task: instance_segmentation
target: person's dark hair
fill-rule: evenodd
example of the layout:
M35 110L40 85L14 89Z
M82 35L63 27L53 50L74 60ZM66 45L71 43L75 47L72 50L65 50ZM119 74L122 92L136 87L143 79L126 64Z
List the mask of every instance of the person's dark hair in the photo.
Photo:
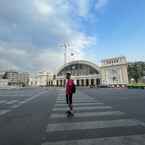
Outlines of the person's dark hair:
M66 73L66 75L71 76L71 73Z
M68 80L71 76L71 73L66 73L66 77Z

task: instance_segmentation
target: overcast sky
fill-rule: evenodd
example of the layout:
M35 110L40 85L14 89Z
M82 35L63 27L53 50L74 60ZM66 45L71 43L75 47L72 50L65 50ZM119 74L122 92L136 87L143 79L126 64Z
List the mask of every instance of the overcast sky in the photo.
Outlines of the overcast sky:
M99 63L100 60L105 58L125 55L129 61L141 60L145 60L145 1L143 0L0 0L0 70L14 69L24 71L39 71L46 70L55 72L59 66L61 66L64 62L64 49L62 46L64 42L69 42L72 47L78 51L80 55L80 59L84 59L89 60L95 63Z

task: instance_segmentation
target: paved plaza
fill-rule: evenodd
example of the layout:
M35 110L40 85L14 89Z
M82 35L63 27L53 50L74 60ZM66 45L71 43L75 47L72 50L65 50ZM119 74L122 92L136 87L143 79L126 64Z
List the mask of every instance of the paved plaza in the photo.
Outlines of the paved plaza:
M79 88L74 96L73 103L74 101L75 116L72 118L67 118L65 112L67 108L65 101L65 92L63 88L29 88L23 89L0 90L0 144L3 145L144 145L145 143L145 90L112 89L83 88Z

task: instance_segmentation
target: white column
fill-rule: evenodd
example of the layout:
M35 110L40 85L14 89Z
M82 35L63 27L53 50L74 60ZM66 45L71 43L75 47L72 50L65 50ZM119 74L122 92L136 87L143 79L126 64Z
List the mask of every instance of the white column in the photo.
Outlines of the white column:
M96 79L94 79L94 80L94 84L96 87L97 83Z
M79 85L82 86L82 82L80 78L79 83Z
M84 86L86 86L86 79L84 79Z

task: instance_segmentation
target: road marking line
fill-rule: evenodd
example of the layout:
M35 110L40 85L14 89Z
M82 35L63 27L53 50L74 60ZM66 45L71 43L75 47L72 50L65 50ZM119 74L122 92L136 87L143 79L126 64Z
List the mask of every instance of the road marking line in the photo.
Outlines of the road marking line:
M98 100L88 99L71 99L74 101L85 102L90 101L93 102ZM62 102L66 101L66 97L64 100L57 100L55 101Z
M89 103L77 103L77 102L72 105L74 106L88 106L91 105L91 106L95 105L93 106L98 105L104 105L104 103L94 103L96 102L92 103L87 102ZM63 104L61 103L62 104L57 103L56 102L55 107L62 107L69 106L65 103Z
M73 140L66 141L50 142L42 143L42 145L145 145L145 134L141 135L132 135L128 136L112 137L96 138L91 139L87 139Z
M24 101L22 101L15 105L11 106L11 109L15 109L21 107L22 105L23 104L34 99L38 97L42 94L44 94L49 91L42 91L44 92L40 92L40 93L35 95L30 98L29 98ZM0 116L2 114L3 115L13 110L5 110L2 112L0 112ZM15 101L15 103L16 103L16 102ZM4 113L4 111L5 111L5 112Z
M86 97L82 98L84 97L73 97L73 99L83 99L81 100L87 99L91 99L96 100L94 98ZM55 99L62 100L66 99L66 97L58 97Z
M119 119L121 120L117 120L101 121L93 121L81 122L65 123L49 124L48 124L46 132L62 131L66 131L79 130L92 129L105 128L120 127L135 126L142 125L142 122L141 122L137 120L129 119Z
M83 100L81 101L73 100L73 103L93 103L98 101L89 100ZM65 103L67 101L65 100L63 101L56 101L56 103ZM98 102L98 103L99 103L100 102Z
M58 97L65 96L67 94L63 93L62 94L58 94Z
M8 101L6 100L2 100L1 99L0 104L6 103Z
M0 116L4 115L12 110L0 110Z
M113 116L111 115L116 116L125 115L125 113L118 111L107 111L103 112L85 112L77 113L79 112L75 113L75 118L85 117L89 117L94 116L92 117L103 116L109 116L107 115L111 116L109 115ZM56 113L52 113L54 114L51 114L50 118L64 118L67 116L64 114Z
M22 105L19 104L11 106L12 110L13 109L17 108L21 106Z
M23 101L19 102L19 104L24 104L28 102L26 101Z
M93 101L97 101L94 99L79 99L73 98L73 100L78 101L89 101L87 100ZM61 101L59 102L64 101L67 100L65 99L67 98L60 100L61 99L56 99L56 101Z
M11 100L13 101L9 101L6 103L4 104L10 105L15 103L19 101L17 100Z
M112 107L110 106L84 106L80 107L75 107L74 109L78 111L81 110L87 110L100 109L112 109ZM59 108L57 107L52 109L54 110L52 111L65 111L66 109L66 107L62 108L63 107Z
M93 99L95 98L89 97L83 97L73 96L73 98L78 99ZM61 97L59 96L58 95L57 99L63 99L67 97L65 96Z
M87 100L92 101L97 101L94 99L71 99L74 101L89 101ZM66 97L65 99L61 100L56 99L56 101L61 102L66 101Z
M42 92L41 92L25 100L27 102L28 102L40 96L41 95L46 93L47 92L49 91L44 91Z

